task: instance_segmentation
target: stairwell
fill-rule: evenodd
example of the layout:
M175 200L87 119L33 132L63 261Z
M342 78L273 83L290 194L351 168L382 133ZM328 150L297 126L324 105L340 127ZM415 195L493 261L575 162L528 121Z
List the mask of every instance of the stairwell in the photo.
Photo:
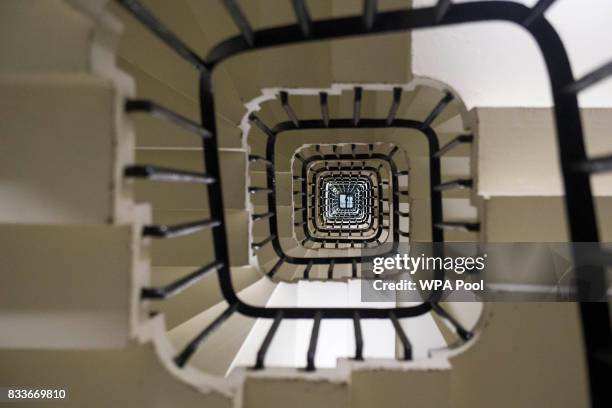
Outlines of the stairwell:
M2 48L0 130L2 135L0 231L4 276L0 291L0 362L0 384L68 386L71 398L61 406L197 406L258 407L282 405L326 407L410 406L588 406L589 392L578 308L572 303L442 303L455 322L431 312L410 320L361 320L365 360L355 359L354 320L321 319L315 342L314 370L307 370L316 319L254 318L231 311L216 271L226 268L240 301L262 308L365 307L358 294L361 268L348 264L297 265L280 259L269 238L273 233L286 254L296 257L360 256L353 244L303 245L299 166L297 157L392 153L399 170L409 174L398 182L398 212L411 214L389 224L405 233L397 241L429 242L441 231L449 242L569 241L552 109L467 104L453 83L428 78L412 47L423 45L406 32L312 42L240 54L221 63L213 78L216 128L228 265L219 265L214 232L219 226L197 225L194 233L173 235L173 227L214 219L215 196L205 186L218 182L202 171L211 164L202 151L199 74L124 8L140 2L57 0L45 2L6 0L0 7ZM215 44L241 33L229 10L234 1L213 2L145 0L141 2L197 54L206 56ZM404 118L429 123L439 140L440 185L431 184L431 149L418 130L401 128L301 129L277 139L273 161L274 192L253 191L250 187L268 188L269 165L254 156L268 159L267 136L253 116L267 127L293 120L280 96L285 91L295 120L325 119L320 94L325 94L328 119L355 118L357 96L360 118ZM301 17L289 2L261 0L238 4L254 30L296 22ZM608 153L609 107L581 110L590 157ZM609 175L592 178L602 242L611 237ZM311 20L364 14L361 2L307 2ZM163 110L130 108L128 101L150 100L180 116L180 127ZM177 364L176 356L202 334L207 334L184 366ZM376 13L407 8L406 1L378 1ZM272 333L264 369L252 370L268 334ZM435 225L431 191L440 191L442 220ZM268 212L271 193L275 200L275 232L269 218L253 219ZM413 361L407 361L403 334L411 340ZM449 94L454 97L435 116L429 117ZM457 327L467 328L474 336L463 340ZM379 163L368 157L361 166L378 167ZM393 242L390 230L380 234Z

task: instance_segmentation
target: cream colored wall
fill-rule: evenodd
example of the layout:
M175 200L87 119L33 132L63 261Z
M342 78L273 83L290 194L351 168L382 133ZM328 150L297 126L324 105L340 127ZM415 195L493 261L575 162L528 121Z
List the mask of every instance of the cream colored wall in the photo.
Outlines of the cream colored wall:
M412 77L410 66L411 54L411 48L410 33L402 33L382 36L363 37L356 39L345 39L335 40L331 42L330 56L331 60L331 74L334 82L338 83L365 82L379 82L382 77L386 83L407 83ZM362 2L356 1L330 1L333 16L357 15L362 12ZM380 12L411 7L412 0L382 0L377 2L377 8Z
M563 191L555 130L552 112L549 108L478 108L478 174L477 193L483 197L502 196L561 196ZM612 149L609 133L612 122L608 109L581 109L587 156L594 157L609 154ZM612 175L604 174L592 177L593 195L602 196L612 196Z
M0 103L0 133L2 137L2 148L0 156L0 194L5 197L0 205L0 222L8 223L91 224L101 224L114 221L119 216L116 201L118 191L115 181L116 145L126 148L124 141L119 142L119 130L115 125L113 108L118 97L114 84L109 80L91 75L49 74L5 74L0 77L0 91L3 97ZM75 102L81 107L80 115L74 117Z
M451 389L456 406L498 406L503 407L530 406L589 407L583 345L577 303L499 303L492 305L491 318L475 346L452 360L453 372ZM484 231L486 242L567 242L567 234L562 197L494 197L484 201ZM599 218L603 222L601 230L603 239L609 241L612 228L607 219ZM598 207L607 209L610 205L608 198L598 198Z
M436 361L429 367L413 370L364 368L353 372L351 378L350 407L354 408L391 407L441 407L451 407L455 406L450 386L453 374L452 367L445 361Z
M125 350L85 351L70 350L60 351L18 351L0 350L0 383L30 388L34 385L43 385L47 388L66 388L68 398L60 402L49 402L47 406L106 408L110 406L159 408L173 406L200 408L204 407L225 408L235 407L230 398L218 393L204 394L197 389L179 381L162 365L151 343L145 345L132 343Z
M585 366L577 307L571 303L505 303L492 305L492 318L475 346L452 360L451 395L453 407L495 406L500 407L526 407L549 406L573 408L589 406Z
M130 284L130 272L135 266L133 242L137 232L130 226L91 226L7 225L0 225L0 267L2 277L0 287L0 324L3 328L0 332L0 348L38 348L77 349L122 347L127 343L130 330L129 314L131 289Z
M267 379L253 378L246 381L244 388L244 408L284 407L289 405L296 408L323 407L345 408L351 406L349 402L349 385L343 382L332 382L325 380L297 381L291 378L271 380Z

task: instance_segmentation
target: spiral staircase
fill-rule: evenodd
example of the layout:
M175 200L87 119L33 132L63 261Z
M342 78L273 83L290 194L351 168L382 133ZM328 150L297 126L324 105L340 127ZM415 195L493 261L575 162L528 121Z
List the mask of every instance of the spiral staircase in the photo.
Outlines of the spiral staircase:
M430 299L422 303L371 304L359 298L363 268L372 250L391 250L409 242L604 242L612 238L612 191L605 171L610 170L610 108L579 109L576 96L611 74L610 63L575 80L562 44L544 14L554 1L540 1L531 8L508 2L453 3L443 0L422 9L402 1L327 2L323 1L57 0L43 2L8 0L2 3L1 122L2 143L0 220L3 276L0 291L0 384L68 387L70 396L63 406L322 406L486 406L604 406L610 394L610 320L608 303L451 303ZM454 86L413 70L413 30L490 21L505 20L526 28L543 50L553 92L554 108L520 108L468 105Z

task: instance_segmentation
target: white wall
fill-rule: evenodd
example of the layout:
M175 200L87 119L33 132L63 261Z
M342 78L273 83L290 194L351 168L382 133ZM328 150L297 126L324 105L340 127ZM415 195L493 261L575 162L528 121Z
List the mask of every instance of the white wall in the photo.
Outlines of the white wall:
M298 306L303 307L325 306L330 307L357 307L361 306L374 307L393 307L393 304L385 303L365 303L361 301L361 281L354 280L347 283L335 282L313 282L301 281L298 285ZM337 357L354 357L355 349L353 324L351 320L328 321L324 320L321 325L315 363L317 367L335 367ZM395 358L395 334L390 322L386 320L362 320L361 323L364 342L364 355L370 358ZM312 327L312 320L298 322L297 331L297 345L298 353L296 357L297 366L304 366L306 362L306 354L309 344Z
M279 283L266 306L305 307L344 307L361 305L360 281L352 281L348 283L334 282L301 281L297 284ZM306 354L309 344L313 320L283 320L268 351L265 362L267 366L288 367L304 367L306 363ZM353 325L351 320L323 320L321 325L315 363L317 367L335 367L337 358L344 357L353 357L355 349ZM364 341L364 355L373 358L395 358L395 333L389 321L362 320L362 330ZM272 323L271 319L258 319L228 371L237 366L253 366L257 352ZM392 307L390 304L368 303L368 307Z
M538 47L527 32L514 24L499 22L481 23L414 31L413 36L413 49L412 62L414 74L431 77L445 82L458 91L468 107L481 106L492 107L515 106L546 107L552 104L547 76ZM612 49L609 45L612 37L612 0L563 0L555 2L548 10L546 15L559 33L567 49L574 74L578 78L612 59ZM612 107L612 79L607 80L580 95L580 104L584 107ZM414 8L434 5L438 0L414 0ZM528 6L535 4L537 0L515 0ZM456 3L468 2L464 0L455 0Z
M297 322L294 320L283 320L280 325L266 355L265 366L288 367L293 367L296 356L296 326ZM231 372L234 367L241 366L254 366L256 355L272 323L272 319L257 319L257 320L229 368L227 373ZM297 296L297 285L284 283L279 283L274 290L266 304L266 307L295 307Z
M271 307L283 306L288 307L357 307L361 306L386 308L393 307L394 303L361 302L361 283L358 279L347 282L301 281L296 284L279 283L266 306ZM287 367L305 367L307 350L309 346L313 321L309 320L283 320L267 353L265 362L266 366ZM320 328L315 363L318 368L335 367L338 358L354 358L355 349L353 321L344 320L323 320ZM364 355L368 358L383 358L394 359L396 355L396 334L389 319L362 319L361 324L364 343ZM412 342L415 359L427 358L430 349L447 345L431 316L428 314L417 318L403 319L402 324ZM272 323L272 319L258 319L242 346L228 372L237 366L253 366L257 352Z

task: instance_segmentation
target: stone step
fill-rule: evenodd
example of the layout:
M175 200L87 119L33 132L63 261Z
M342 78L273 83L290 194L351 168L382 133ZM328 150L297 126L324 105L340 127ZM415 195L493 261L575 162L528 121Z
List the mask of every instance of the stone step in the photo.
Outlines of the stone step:
M235 312L231 317L200 345L189 361L190 366L206 373L223 377L227 372L253 326L256 320ZM177 350L181 350L186 344L192 340L227 308L227 303L223 301L211 307L202 311L193 317L177 326L168 332L169 339ZM268 300L275 285L264 279L251 284L240 291L239 295L246 303L258 305L264 305Z
M293 226L293 209L288 206L278 206L276 210L276 216L278 220L278 235L283 238L288 238L292 236ZM253 237L263 238L270 236L269 227L269 223L267 219L261 219L263 220L254 221L252 227ZM268 206L254 206L253 210L253 214L260 214L268 212Z
M0 335L0 348L23 348L84 349L117 348L126 346L131 332L130 317L132 290L130 282L144 268L139 263L139 228L129 225L115 226L103 225L34 225L2 224L0 228L0 245L3 249L2 262L6 271L10 273L0 286L0 304L3 311L0 318L3 329Z
M424 121L436 106L440 100L440 99L444 97L444 93L437 89L427 86L417 86L416 90L416 95L406 110L402 117L409 118L413 120ZM453 116L456 114L453 109L442 111L443 118L446 118L449 113Z
M462 117L459 115L458 115L448 118L444 121L440 121L434 125L434 131L440 136L441 134L450 133L461 134L466 132L463 121Z
M119 64L122 69L133 77L136 82L136 98L150 100L196 122L200 123L200 113L199 102L197 98L178 91L173 87L153 76L135 62L125 59L119 58ZM189 147L200 148L202 144L201 138L174 125L145 114L130 114L135 127L137 147L161 148L166 147ZM229 108L223 109L224 94L219 94L215 100L222 106L216 112L217 139L220 147L227 148L242 148L241 136L238 125L242 116L235 113L228 116L227 112ZM242 103L238 101L234 110L244 110ZM197 81L191 85L197 87Z
M276 202L277 206L288 206L292 205L291 194L293 190L293 186L292 174L287 172L275 172L276 188ZM268 188L267 181L267 176L265 172L261 171L252 171L249 173L250 181L249 186L264 187ZM250 199L254 206L266 206L268 201L269 194L262 192L250 195Z
M195 284L176 295L161 301L154 301L152 308L164 314L165 327L170 330L214 306L223 300L218 283L218 275L215 271L211 271ZM161 287L177 280L189 274L202 267L203 265L196 266L155 266L151 268L151 280L150 285L154 287ZM235 289L239 291L252 284L262 277L254 268L248 266L231 268L232 280Z

